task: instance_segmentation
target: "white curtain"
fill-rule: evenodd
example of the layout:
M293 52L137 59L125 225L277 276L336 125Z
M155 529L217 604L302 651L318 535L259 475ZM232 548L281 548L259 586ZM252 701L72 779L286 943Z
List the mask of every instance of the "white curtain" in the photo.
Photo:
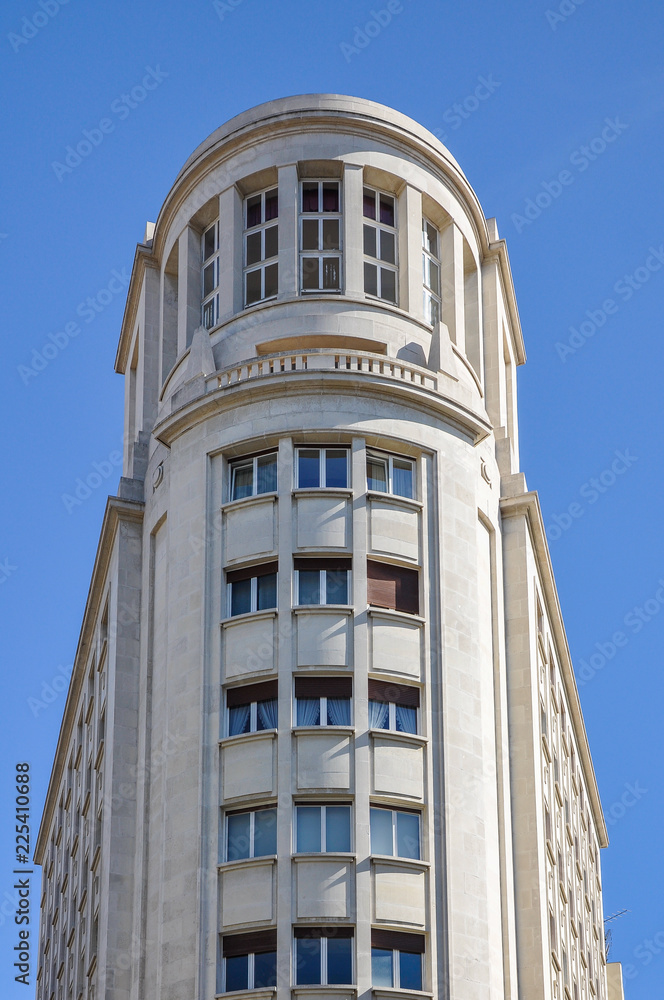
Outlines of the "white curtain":
M248 731L250 715L250 705L243 705L230 708L229 713L229 735L234 736Z
M375 729L384 729L388 728L389 705L387 703L369 700L369 727Z
M339 725L350 726L350 698L328 698L327 703L328 725Z
M297 726L311 726L320 724L320 699L316 698L312 699L306 698L297 698Z
M268 699L270 700L260 701L257 703L258 729L277 729L277 699Z

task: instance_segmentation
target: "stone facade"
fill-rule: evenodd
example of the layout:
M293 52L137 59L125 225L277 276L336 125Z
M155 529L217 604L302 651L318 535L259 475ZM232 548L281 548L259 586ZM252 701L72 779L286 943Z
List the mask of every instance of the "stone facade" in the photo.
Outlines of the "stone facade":
M118 496L109 500L37 848L44 875L38 990L39 1000L210 1000L214 997L383 998L448 997L458 1000L618 1000L620 975L605 968L599 851L607 838L536 496L519 470L515 367L526 360L505 244L449 152L419 124L381 105L339 96L312 95L276 101L244 113L213 133L189 158L136 254L116 362L126 381L124 469Z

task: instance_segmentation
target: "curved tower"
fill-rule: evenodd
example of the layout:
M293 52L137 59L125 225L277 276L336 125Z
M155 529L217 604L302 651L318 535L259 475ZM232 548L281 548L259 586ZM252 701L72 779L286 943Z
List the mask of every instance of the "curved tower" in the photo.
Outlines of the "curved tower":
M117 496L109 501L36 855L45 870L38 997L187 1000L244 995L277 999L449 997L455 1000L606 1000L599 852L607 840L537 502L519 469L515 369L525 358L506 248L453 157L425 128L385 106L332 94L275 100L238 116L212 134L187 160L136 255L116 360L126 380L124 473Z

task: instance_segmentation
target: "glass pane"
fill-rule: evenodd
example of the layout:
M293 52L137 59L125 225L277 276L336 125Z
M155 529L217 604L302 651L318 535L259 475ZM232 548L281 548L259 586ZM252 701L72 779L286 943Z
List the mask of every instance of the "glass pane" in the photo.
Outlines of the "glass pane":
M311 699L303 698L297 698L296 713L296 722L297 726L316 726L320 725L320 699L316 698Z
M203 296L206 297L213 291L216 286L215 274L216 268L216 263L214 260L204 268L203 275Z
M264 290L265 298L276 296L278 291L278 265L277 263L266 266L265 271L265 288Z
M276 952L255 953L254 960L254 988L269 987L276 986Z
M367 489L387 492L387 468L388 464L387 459L384 459L372 456L367 456Z
M276 225L265 229L265 248L264 259L268 259L278 255L278 226Z
M250 813L244 813L242 814L228 816L227 823L227 843L226 860L231 861L245 859L250 857Z
M331 725L350 726L350 698L327 698L327 724Z
M372 257L376 257L376 230L373 226L363 225L363 244L364 254Z
M375 193L372 189L364 188L363 193L363 213L364 217L376 220L376 204Z
M216 296L203 306L203 324L207 330L215 326L216 318L216 306L217 298Z
M377 296L377 266L366 263L364 265L364 290L366 294Z
M257 494L261 494L276 491L277 487L277 458L276 454L259 457L257 460L257 481L256 490Z
M392 302L396 302L396 273L387 269L381 268L381 290L380 297L385 300Z
M322 286L324 290L338 290L340 286L339 258L333 258L327 257L322 260L323 282Z
M277 699L269 699L257 702L257 731L277 729L277 722L278 707Z
M261 278L261 270L259 269L246 274L246 304L249 305L262 299Z
M438 265L431 260L429 263L429 286L436 295L440 295L440 271Z
M409 498L413 498L413 465L410 461L395 458L393 461L393 485L392 490L395 494Z
M388 703L371 700L369 702L369 727L373 729L389 729L389 707Z
M398 812L396 817L397 825L397 853L400 857L416 859L420 859L420 819L418 815L407 813Z
M297 853L321 852L321 808L298 806L296 812L296 819Z
M423 222L423 245L425 249L438 258L438 233L435 227L425 220Z
M329 488L347 488L347 450L327 449L325 455L325 486Z
M350 806L327 806L326 811L326 851L331 852L350 852L351 848L350 833Z
M295 980L297 985L319 985L321 981L321 938L297 938L295 942Z
M322 249L327 250L334 250L340 248L340 228L338 219L324 219L322 224L323 228L323 244Z
M384 809L370 808L371 853L373 854L392 856L394 852L393 845L392 818L392 811Z
M395 263L395 234L382 231L380 233L380 259L388 263Z
M318 212L318 185L317 181L312 183L304 183L302 186L302 212Z
M256 195L247 199L247 212L246 227L251 228L260 224L262 220L261 215L261 195Z
M257 582L258 597L257 604L257 611L265 610L277 607L276 588L277 573L263 575L258 577Z
M254 846L254 856L259 856L272 855L277 853L277 816L276 809L268 809L264 810L256 810L255 815Z
M393 987L393 974L392 970L393 960L393 952L390 950L372 948L371 952L372 960L372 985L375 987Z
M387 195L380 194L380 222L390 226L394 226L394 209L395 203L393 198Z
M303 219L302 224L302 250L319 250L319 219Z
M321 603L320 586L320 572L317 570L300 570L298 574L298 603L301 605L317 605Z
M238 465L232 467L231 486L231 500L235 500L252 495L253 481L253 461L249 460L248 462Z
M298 486L301 488L313 488L320 486L320 453L318 449L300 449L298 452Z
M399 985L402 990L422 990L422 956L418 952L417 954L401 951L399 954L400 980Z
M320 286L319 283L319 258L308 258L306 257L302 259L302 286L303 290L318 290Z
M396 705L396 731L413 734L417 732L417 709L412 707Z
M339 186L338 182L323 182L323 212L339 212Z
M250 732L250 704L237 706L229 708L229 735L234 736Z
M335 938L329 937L327 941L327 984L352 984L352 938Z
M265 222L278 218L278 193L277 189L273 189L265 193Z
M246 265L254 264L262 260L262 255L261 230L246 236Z
M346 570L335 571L329 570L326 573L326 604L348 604L348 575Z
M236 581L231 584L231 616L247 613L251 611L251 580Z
M216 224L206 231L204 235L204 244L203 259L206 260L216 251Z
M230 992L248 989L248 955L229 957L225 959L226 967L226 992Z

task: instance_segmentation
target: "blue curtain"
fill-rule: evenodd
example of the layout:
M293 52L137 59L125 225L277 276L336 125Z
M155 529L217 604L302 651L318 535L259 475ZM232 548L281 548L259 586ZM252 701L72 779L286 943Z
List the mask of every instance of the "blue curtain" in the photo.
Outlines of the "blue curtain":
M350 698L328 698L327 703L328 725L337 725L350 726Z
M278 706L277 699L264 700L257 703L257 728L260 730L273 729L277 729L277 716Z
M320 724L320 699L297 698L297 726L311 726Z
M396 712L396 723L397 731L407 733L417 733L417 708L403 706L398 704L395 706Z
M232 736L242 734L249 731L250 705L243 705L230 708L229 713L229 735Z
M387 703L369 700L369 727L375 729L388 729L389 706Z

